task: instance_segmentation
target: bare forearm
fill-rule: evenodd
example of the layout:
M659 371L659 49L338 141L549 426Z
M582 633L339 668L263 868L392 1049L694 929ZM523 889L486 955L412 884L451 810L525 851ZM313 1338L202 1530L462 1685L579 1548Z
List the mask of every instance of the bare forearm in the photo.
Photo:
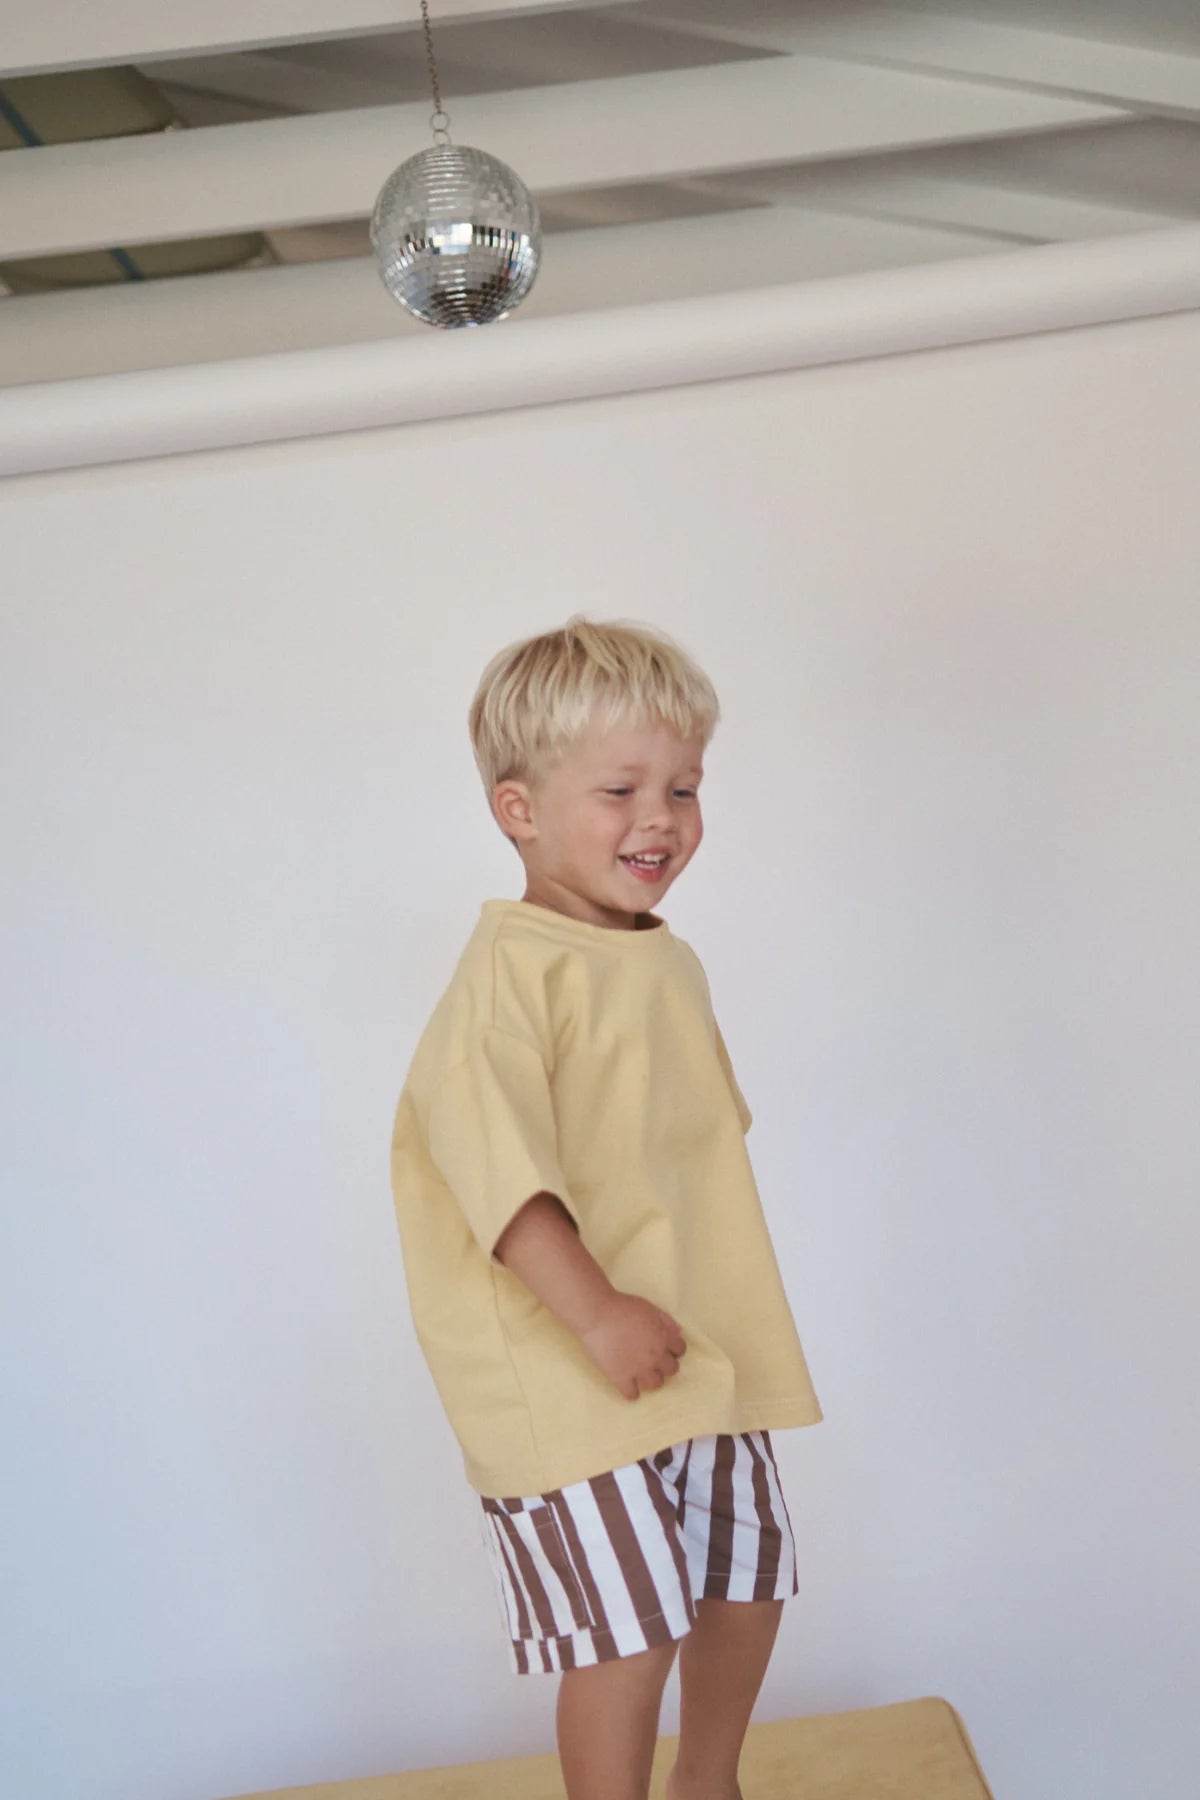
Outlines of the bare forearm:
M555 1195L541 1192L524 1204L499 1239L493 1252L578 1339L596 1364L628 1400L636 1400L643 1391L662 1387L676 1373L687 1346L677 1320L650 1301L615 1289L582 1242L570 1216Z
M554 1195L544 1192L531 1198L509 1224L494 1248L495 1258L519 1278L530 1291L576 1335L583 1335L594 1323L614 1291L603 1270L583 1244L568 1213Z

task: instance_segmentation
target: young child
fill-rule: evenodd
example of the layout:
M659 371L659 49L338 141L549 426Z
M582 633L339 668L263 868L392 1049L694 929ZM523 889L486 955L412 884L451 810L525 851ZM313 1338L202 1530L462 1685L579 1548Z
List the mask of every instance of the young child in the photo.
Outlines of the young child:
M494 818L525 865L522 899L489 899L417 1046L396 1113L391 1174L415 1329L481 1504L480 1518L516 1673L560 1671L558 1741L568 1800L646 1800L665 1680L679 1651L682 1730L668 1800L740 1800L738 1757L787 1598L798 1591L794 1543L768 1431L822 1419L771 1245L744 1140L751 1118L712 1010L707 978L696 954L653 910L695 855L703 834L698 786L720 709L710 681L674 642L644 627L574 618L564 627L507 647L486 667L468 714L473 750Z

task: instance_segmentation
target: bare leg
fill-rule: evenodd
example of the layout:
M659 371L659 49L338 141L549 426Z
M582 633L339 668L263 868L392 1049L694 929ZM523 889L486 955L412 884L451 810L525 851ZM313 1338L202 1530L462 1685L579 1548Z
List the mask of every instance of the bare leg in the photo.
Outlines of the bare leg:
M558 1745L568 1800L647 1800L664 1687L675 1658L677 1643L595 1665L562 1673L557 1704Z
M680 1744L677 1763L667 1779L667 1800L743 1800L738 1783L738 1764L743 1741L777 1635L784 1601L699 1600L696 1623L680 1649L681 1715Z

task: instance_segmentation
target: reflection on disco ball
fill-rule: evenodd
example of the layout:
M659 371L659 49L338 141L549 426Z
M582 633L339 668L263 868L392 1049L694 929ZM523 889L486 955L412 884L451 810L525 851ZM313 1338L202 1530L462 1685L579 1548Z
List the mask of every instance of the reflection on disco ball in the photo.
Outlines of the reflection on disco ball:
M418 318L440 328L483 325L505 317L527 296L541 260L541 228L536 203L513 169L479 149L439 143L410 158L391 174L377 197L370 224L371 243L385 284L394 297Z

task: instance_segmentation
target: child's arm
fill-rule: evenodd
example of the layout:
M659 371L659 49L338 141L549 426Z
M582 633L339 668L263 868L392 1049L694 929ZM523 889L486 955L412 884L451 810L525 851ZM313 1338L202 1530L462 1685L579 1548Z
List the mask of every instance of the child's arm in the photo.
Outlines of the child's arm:
M601 1370L629 1400L635 1400L643 1390L661 1388L677 1370L687 1347L677 1322L653 1303L615 1289L582 1242L571 1217L554 1194L543 1192L532 1197L510 1222L495 1245L493 1255L534 1293L578 1338Z

